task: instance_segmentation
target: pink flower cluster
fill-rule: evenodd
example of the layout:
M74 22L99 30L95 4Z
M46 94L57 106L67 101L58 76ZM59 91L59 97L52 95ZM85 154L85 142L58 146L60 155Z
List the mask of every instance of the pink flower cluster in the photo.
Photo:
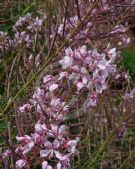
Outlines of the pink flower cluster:
M22 168L30 163L29 158L28 159L30 153L35 151L39 153L42 161L42 168L45 169L46 167L51 168L55 168L60 169L64 168L66 169L70 168L70 159L79 152L75 149L80 138L77 138L73 140L69 138L69 128L63 122L65 116L70 113L70 108L67 104L65 100L64 93L64 88L63 84L71 88L71 86L75 86L75 93L79 96L81 92L85 89L88 91L88 96L86 102L86 107L88 108L96 106L99 93L102 93L103 90L107 88L107 82L109 75L115 73L115 67L114 62L116 58L117 54L115 47L111 49L108 47L105 52L100 54L96 49L91 50L87 50L87 46L83 46L76 49L67 48L65 51L65 54L59 62L61 65L63 70L56 76L51 75L47 75L43 78L43 82L41 86L36 89L32 97L29 102L20 107L18 111L23 115L25 113L34 113L39 115L39 119L35 125L35 131L29 135L16 136L17 141L18 140L19 144L15 150L15 154L18 154L20 158L16 163L17 168ZM48 162L52 160L52 163ZM62 93L59 91L63 91Z
M78 153L76 149L76 146L79 140L78 139L74 140L69 139L68 136L68 130L66 125L63 125L51 124L51 126L47 128L47 126L39 121L38 121L35 126L35 133L31 134L31 136L25 135L20 137L16 137L16 138L20 144L15 151L16 154L20 154L21 157L23 157L16 162L16 167L18 168L22 168L30 162L27 159L27 154L31 151L35 149L39 149L40 158L42 161L42 169L46 169L47 166L48 168L49 169L54 168L59 169L66 168L66 169L70 168L70 161L71 157ZM48 159L50 162L52 158L52 162L53 168L52 166L48 164Z
M31 47L31 45L35 42L35 38L41 38L41 32L42 34L44 30L43 29L43 24L45 20L45 17L40 17L42 18L36 17L36 18L32 16L33 15L29 13L25 15L26 16L21 17L18 19L13 27L14 37L14 45L18 46L18 44L22 44L22 43L26 45L27 47ZM36 34L38 33L38 37L35 36L37 36ZM25 30L24 28L25 26Z
M125 48L130 42L130 38L129 38L126 33L129 29L128 28L128 23L124 23L123 25L120 23L115 26L106 27L107 22L113 22L118 19L118 18L120 14L115 5L121 4L121 10L126 13L126 12L130 12L131 9L127 6L129 5L129 6L134 2L132 1L123 1L119 0L118 2L114 1L109 2L105 0L101 1L99 1L96 6L92 9L93 4L92 2L90 3L86 2L78 1L79 10L79 14L78 15L76 4L74 7L74 14L72 17L68 18L65 17L62 22L59 26L58 29L58 33L60 37L70 37L72 31L71 30L75 28L77 28L81 21L83 24L81 31L76 31L75 35L69 40L72 41L82 40L86 43L97 40L98 41L104 38L112 37L111 38L112 43L115 43L115 47L117 45L124 45ZM85 18L88 14L90 16L89 21L85 22ZM134 8L132 8L132 12L134 12ZM106 14L106 18L102 17ZM91 6L91 11L90 9Z
M43 80L43 89L39 88L35 91L33 96L29 103L23 105L23 106L19 107L19 112L21 113L25 113L31 111L32 109L35 110L35 113L39 113L39 119L35 125L35 132L29 135L20 136L20 137L17 136L16 138L20 144L18 144L20 145L16 148L15 153L20 155L22 158L17 161L16 164L17 168L22 168L30 162L27 159L27 154L31 152L31 151L34 152L36 148L37 149L40 155L40 159L42 160L42 167L43 169L50 168L62 169L63 168L67 169L70 168L70 160L73 156L78 154L78 151L76 149L77 144L79 140L78 136L75 140L70 139L69 136L69 127L64 124L62 124L63 119L65 114L67 114L68 110L68 106L61 98L57 98L55 95L56 90L60 90L58 84L52 82L54 80L52 75L46 75ZM53 162L49 163L48 165L48 160Z
M65 51L65 56L58 62L62 65L62 69L65 71L60 73L60 78L67 78L71 84L71 85L75 85L77 89L77 93L78 93L84 89L87 89L89 94L88 101L87 100L89 106L96 106L97 98L99 97L97 97L100 92L101 94L103 90L107 88L107 83L108 77L116 71L116 66L114 62L116 58L119 53L116 52L116 48L114 48L110 49L109 47L106 49L104 53L98 53L97 49L87 50L87 48L84 44L84 46L78 48L74 50L70 49L72 48L67 48Z
M24 16L19 17L12 29L11 32L12 36L9 36L7 33L0 31L0 38L2 38L2 42L0 45L0 56L4 57L5 54L11 50L16 50L16 48L21 47L21 46L25 48L27 52L27 56L29 53L28 59L26 59L26 66L27 68L29 64L31 68L34 61L37 68L38 67L40 63L41 59L40 58L40 54L38 53L34 53L36 52L32 50L34 44L35 44L39 45L43 39L43 35L45 34L44 24L46 19L46 16L42 14L40 17L36 17L33 15L29 13L28 13Z

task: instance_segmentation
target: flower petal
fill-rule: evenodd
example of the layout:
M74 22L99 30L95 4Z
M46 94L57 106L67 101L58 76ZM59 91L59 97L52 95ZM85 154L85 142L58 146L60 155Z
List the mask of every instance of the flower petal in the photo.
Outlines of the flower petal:
M51 150L41 150L40 153L40 157L47 157L51 152Z
M52 84L49 88L50 93L51 92L58 88L58 84Z
M54 150L55 149L59 148L60 144L58 140L54 140L53 145Z
M51 150L52 146L52 143L50 141L46 141L44 144L45 149L46 148L50 148Z
M104 61L99 61L98 64L98 68L102 70L106 69L106 62Z

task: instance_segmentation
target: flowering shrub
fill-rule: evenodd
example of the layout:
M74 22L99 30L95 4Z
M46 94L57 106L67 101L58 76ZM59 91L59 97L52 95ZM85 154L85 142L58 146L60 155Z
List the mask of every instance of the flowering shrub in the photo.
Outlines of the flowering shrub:
M75 135L71 135L72 132L69 127L66 120L75 117L77 120L76 111L81 112L81 114L85 115L94 109L98 105L100 98L104 93L105 90L109 90L112 83L124 76L124 80L129 82L130 80L127 73L123 71L121 76L121 68L117 65L121 62L119 48L122 46L126 47L130 42L130 38L127 33L128 29L127 24L120 23L113 25L111 23L114 19L117 23L119 19L119 11L116 10L115 5L120 5L112 2L114 1L87 2L77 1L77 3L71 3L73 6L73 10L68 17L68 8L65 7L65 14L57 24L55 21L56 16L52 17L52 25L49 30L47 23L49 16L43 15L39 17L35 17L31 14L28 14L19 18L13 27L11 37L4 32L0 32L3 42L0 46L0 57L11 51L16 53L16 48L23 49L24 53L27 55L26 60L23 60L22 65L30 71L34 66L39 73L37 75L41 72L41 79L37 79L38 83L34 84L34 89L28 100L21 102L17 109L20 123L19 125L17 121L18 132L13 147L11 144L2 155L5 167L7 168L7 161L9 157L14 158L16 168L27 168L39 166L43 169L70 169L73 158L79 155L78 148L82 138L80 131ZM122 105L125 112L128 106L127 103L134 95L134 89L125 94ZM123 134L126 131L125 122L122 122L117 130L119 136ZM57 54L57 47L60 58L52 58L51 63L46 60L53 55L53 49ZM134 2L122 1L122 5L127 5L126 12L129 12L129 6ZM40 70L44 61L48 62L47 70L42 69L42 73ZM107 25L108 19L110 17L110 26ZM45 58L46 52L50 53ZM27 130L23 131L26 124ZM62 47L58 47L62 42ZM27 115L31 118L27 120ZM106 123L106 119L104 119L104 123ZM12 160L12 168L14 162ZM67 1L67 6L69 5ZM57 69L53 71L52 69Z
M65 71L60 73L57 78L51 75L46 75L43 79L43 88L37 88L30 102L20 107L19 108L19 112L22 114L26 112L32 112L39 113L39 119L35 125L35 132L30 135L18 136L16 138L20 143L14 152L17 154L21 154L22 158L17 161L16 164L17 167L21 168L27 165L27 159L26 154L32 151L39 149L40 157L45 158L49 160L56 158L57 168L63 168L61 167L70 168L70 158L77 153L76 146L78 141L78 137L76 140L71 140L68 135L67 126L61 124L65 115L69 112L69 106L63 101L61 101L65 98L61 95L57 98L57 91L63 91L63 80L67 78L67 83L65 80L65 85L71 86L75 84L77 91L76 90L78 96L81 89L85 88L89 90L88 94L89 96L86 101L87 103L86 107L89 108L92 106L96 106L97 97L98 93L101 93L107 86L107 78L110 73L115 72L115 66L111 65L113 60L115 60L116 54L115 49L111 49L107 52L110 59L106 61L105 54L100 55L96 49L92 51L87 51L86 46L82 46L82 47L74 51L69 48L65 50L65 55L62 60L59 61ZM47 165L47 161L43 161L42 166ZM45 119L46 123L43 123ZM48 141L51 139L53 141Z

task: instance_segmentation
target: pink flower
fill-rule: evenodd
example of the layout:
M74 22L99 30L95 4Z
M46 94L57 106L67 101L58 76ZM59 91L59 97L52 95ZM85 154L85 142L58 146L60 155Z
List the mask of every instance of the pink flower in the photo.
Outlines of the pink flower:
M26 164L27 163L26 160L21 159L17 161L16 164L16 168L20 168L20 169L24 167Z
M98 71L94 71L96 72L93 72L93 80L92 78L93 87L97 88L96 89L97 94L98 93L102 93L103 90L106 89L107 86L106 81L106 77L99 75Z
M37 102L42 102L42 96L43 98L45 94L44 90L39 87L35 90L33 97L33 99L31 101L32 104L35 105L39 103Z
M35 132L40 134L44 134L42 133L47 130L46 125L45 124L41 125L38 121L38 123L36 123L35 128Z
M28 60L28 62L32 68L32 66L33 56L34 55L30 54Z
M61 161L69 159L68 155L61 154L60 152L56 151L55 154L57 158Z
M52 144L50 141L46 141L44 144L44 146L45 150L41 150L40 152L40 156L43 157L48 157L46 156L53 157L53 155L56 149L57 150L58 149L60 145L59 141L55 139Z
M68 109L68 105L65 105L67 104L59 99L61 98L52 98L51 102L50 103L52 111L56 112L60 112L59 113L62 111L62 113L66 112Z
M52 99L50 103L50 104L52 107L56 107L60 105L61 103L60 98L52 98Z
M27 135L25 135L23 136L18 137L17 135L16 139L20 142L20 141L23 142L27 142L31 140L31 137Z
M24 105L19 107L19 111L20 113L24 113L28 111L30 111L31 107L31 105L29 104L24 104Z
M107 61L103 60L102 60L98 62L98 68L102 70L105 70L107 65Z
M57 80L60 80L64 78L64 77L67 78L68 77L68 73L66 72L61 72L59 75L59 79Z
M113 49L110 49L107 53L110 59L112 60L113 59L114 60L116 56L116 48L111 48Z
M16 137L16 139L20 142L24 142L24 144L26 144L23 148L22 146L20 150L22 151L22 154L26 154L27 153L33 148L35 143L34 142L30 136L26 135L22 137ZM17 152L17 149L16 150Z
M51 124L51 129L49 133L48 134L53 137L57 137L56 136L61 138L62 137L67 134L68 130L68 126L64 125L59 126L55 124Z
M63 59L58 62L62 65L62 69L66 69L70 67L71 67L72 63L73 63L73 59L71 55L73 54L73 50L72 52L71 48L67 48L65 51L66 55Z
M53 76L51 75L47 75L43 78L43 82L46 83L47 83L52 80Z
M71 155L78 154L78 152L76 148L77 144L78 143L80 139L78 138L75 139L77 140L70 140L66 143L66 147L68 151L69 151Z
M72 67L73 72L70 74L69 79L70 81L71 79L74 83L75 84L76 84L78 91L82 89L84 86L85 88L90 78L89 77L88 71L87 71L85 67L78 68L80 67L76 66L73 66L75 67Z
M39 143L44 139L44 135L43 135L37 133L33 133L35 134L31 134L32 138L35 143Z
M84 86L85 85L81 82L79 82L78 81L77 86L78 91L82 89Z
M11 154L11 150L7 149L9 150L6 150L2 155L3 160L4 159L8 158Z
M70 56L66 56L61 60L58 62L62 65L62 69L66 69L72 65L73 61L73 60Z
M60 24L58 28L58 34L62 35L64 26L63 24Z
M52 166L48 165L48 162L47 161L43 161L42 165L42 169L52 169Z
M97 93L92 93L89 97L87 101L87 107L93 106L93 107L97 105L97 99L98 101Z
M66 169L69 169L70 167L70 160L69 156L71 155L67 154L69 155L61 154L60 152L56 151L55 154L57 159L58 158L60 160L57 164L57 169L64 169L62 168Z
M28 141L30 142L25 146L24 145L23 150L22 154L25 154L29 152L34 146L34 141L30 140L32 141Z
M49 88L50 93L51 92L57 89L58 88L58 84L52 84Z
M85 56L87 53L87 46L85 45L83 45L79 50L81 54Z

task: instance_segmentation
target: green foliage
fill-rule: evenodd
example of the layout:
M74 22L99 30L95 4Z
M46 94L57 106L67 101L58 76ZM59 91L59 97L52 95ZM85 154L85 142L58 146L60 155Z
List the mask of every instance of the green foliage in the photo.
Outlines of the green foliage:
M125 68L129 73L132 79L134 84L135 84L135 51L134 51L130 49L124 49L122 52L122 61Z

